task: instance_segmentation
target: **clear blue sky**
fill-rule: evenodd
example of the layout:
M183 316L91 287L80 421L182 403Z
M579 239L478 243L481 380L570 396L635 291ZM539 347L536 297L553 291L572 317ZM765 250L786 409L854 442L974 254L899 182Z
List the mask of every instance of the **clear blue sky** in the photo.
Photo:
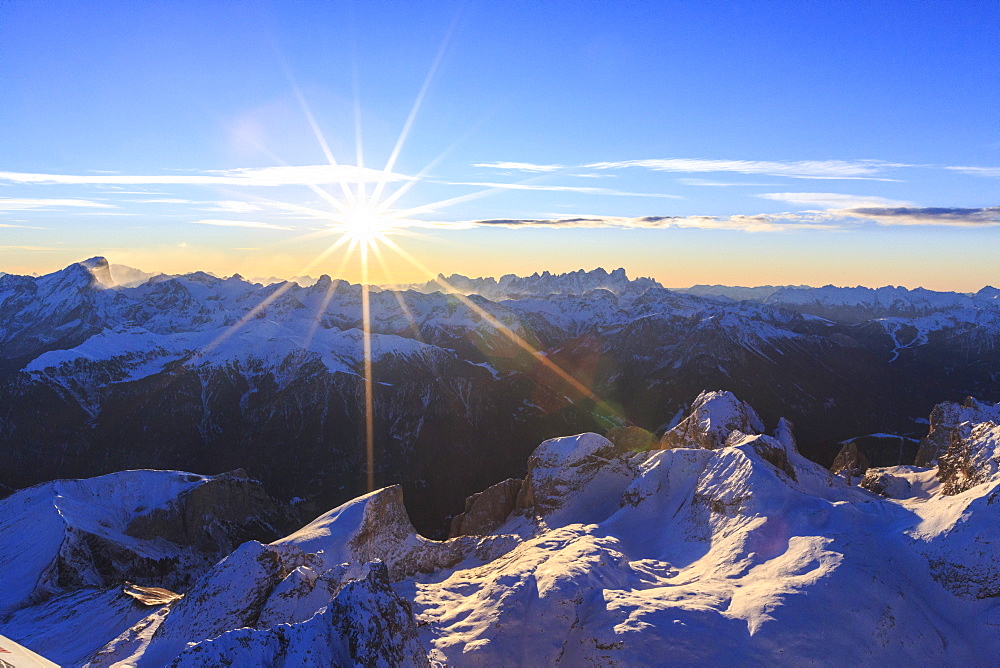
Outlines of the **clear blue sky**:
M310 233L329 226L317 213L331 208L307 183L342 197L327 161L306 109L339 164L356 166L356 120L361 122L365 167L382 170L424 89L384 193L419 177L393 207L404 210L489 189L486 195L410 214L396 239L429 270L479 275L616 266L678 286L700 282L886 284L969 290L1000 281L994 251L1000 236L1000 2L588 2L504 3L34 2L0 1L0 271L44 272L97 253L149 270L294 275L329 242ZM398 260L394 278L417 281L423 270ZM332 273L341 263L334 253L310 271ZM337 175L376 178L345 166ZM355 261L340 272L356 280Z

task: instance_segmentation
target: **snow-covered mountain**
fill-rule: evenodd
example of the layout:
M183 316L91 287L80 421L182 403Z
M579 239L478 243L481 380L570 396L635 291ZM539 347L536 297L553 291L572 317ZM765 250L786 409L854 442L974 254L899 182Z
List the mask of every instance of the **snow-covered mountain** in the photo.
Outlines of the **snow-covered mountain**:
M441 291L443 282L464 294L476 294L494 301L527 298L543 298L553 295L583 295L594 290L607 290L618 295L627 293L640 294L651 287L662 288L661 284L650 278L628 279L624 269L619 268L609 273L601 267L588 272L583 270L553 275L547 271L522 278L512 274L505 275L498 279L491 277L471 278L457 274L446 277L439 273L437 280L431 280L424 284L414 284L405 287L427 293Z
M994 498L1000 489L1000 433L993 422L969 423L941 456L942 466L870 468L861 481L834 475L799 454L789 421L768 425L730 392L704 392L693 402L691 412L666 434L665 448L640 451L593 433L546 440L533 451L516 495L485 491L468 506L508 499L495 528L436 542L421 537L407 518L400 487L388 487L344 503L299 530L271 543L247 542L206 572L177 598L124 610L121 588L83 588L0 619L0 632L65 665L111 666L318 665L573 665L973 665L990 664L1000 649L997 552L1000 530ZM98 619L105 629L98 637L78 632Z
M926 417L937 401L974 395L997 401L996 369L1000 367L1000 303L988 288L974 296L895 290L892 299L863 302L874 318L857 322L854 310L843 321L810 314L810 304L831 302L826 288L788 305L680 295L645 279L629 280L622 270L474 280L514 298L493 301L464 286L486 318L443 291L372 291L376 479L382 484L401 483L417 527L442 538L466 497L498 481L521 477L532 444L560 434L634 426L659 439L704 386L729 387L748 399L768 422L786 414L799 425L797 436L802 454L828 466L847 440L883 432L915 444ZM155 276L133 288L119 285L107 260L95 258L43 277L0 276L0 489L18 489L55 477L78 478L137 468L186 469L217 473L243 467L279 498L300 497L314 513L360 494L364 483L362 289L324 275L312 285L252 283L239 276L221 278L200 272L179 276ZM564 369L600 398L598 403L549 369L548 361ZM531 355L492 323L499 322L539 352ZM912 463L916 445L896 460L881 463Z
M762 302L776 292L788 288L795 288L810 289L809 286L766 286L746 287L740 286L706 285L699 284L686 288L670 288L675 292L702 297L723 297L737 301L749 300Z

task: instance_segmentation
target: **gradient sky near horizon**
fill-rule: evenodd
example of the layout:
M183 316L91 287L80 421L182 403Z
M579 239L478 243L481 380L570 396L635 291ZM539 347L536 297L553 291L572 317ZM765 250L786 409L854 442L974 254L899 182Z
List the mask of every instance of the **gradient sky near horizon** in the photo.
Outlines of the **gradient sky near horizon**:
M405 186L393 208L412 211L394 239L424 267L393 258L390 276L374 266L373 283L422 281L429 271L479 276L616 267L678 287L700 283L904 286L969 291L1000 280L1000 3L994 2L425 2L36 2L0 1L0 272L44 273L97 254L147 271L236 273L257 277L296 275L334 240L322 212L332 210L317 188L344 199L338 182L387 180L382 198ZM359 280L357 260L343 264L338 251L309 270Z

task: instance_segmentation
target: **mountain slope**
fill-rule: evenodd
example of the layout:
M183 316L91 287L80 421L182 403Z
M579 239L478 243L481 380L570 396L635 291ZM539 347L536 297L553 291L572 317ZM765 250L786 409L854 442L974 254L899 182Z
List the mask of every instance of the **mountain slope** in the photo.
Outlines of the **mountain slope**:
M526 478L504 524L488 535L429 541L416 534L407 519L398 488L382 489L328 512L303 529L268 545L249 541L194 582L184 598L154 609L93 654L92 666L124 661L139 666L183 666L334 663L409 665L658 665L668 657L670 664L984 664L999 650L995 553L1000 537L993 499L1000 489L1000 437L992 422L975 423L941 458L961 465L937 468L894 467L870 470L860 486L830 473L798 454L790 424L782 420L772 434L743 433L761 428L754 410L727 392L701 393L693 412L669 432L669 449L633 452L594 433L558 438L540 444L528 462ZM73 641L59 632L52 634L65 646Z

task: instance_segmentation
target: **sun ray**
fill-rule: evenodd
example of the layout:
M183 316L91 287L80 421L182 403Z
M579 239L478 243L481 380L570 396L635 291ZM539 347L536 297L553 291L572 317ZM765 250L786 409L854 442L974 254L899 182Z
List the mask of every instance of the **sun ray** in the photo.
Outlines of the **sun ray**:
M368 265L368 244L362 241L360 250L361 256L362 284L362 310L364 370L365 418L366 459L366 480L368 492L374 491L374 425L371 323Z
M458 146L462 143L477 129L482 125L489 116L487 115L450 145L429 163L411 180L407 181L382 201L376 204L376 209L380 211L388 210L394 203L414 186L446 157Z
M209 352L222 343L244 326L253 318L296 284L287 280L248 312L239 320L223 332L211 342L192 355L192 359L196 359ZM302 275L309 271L336 250L351 239L345 234L321 253L311 262L299 270L298 274Z
M308 348L320 325L320 321L334 295L340 279L335 277L328 288L314 317L303 346L304 348ZM340 264L334 272L334 276L339 276L352 256L357 244L353 239L345 251L345 252Z
M333 154L302 92L297 86L293 84L293 91L306 118L326 158L330 165L337 165L338 163ZM345 197L352 206L357 204L357 199L344 180L338 182Z
M456 16L449 28L442 42L420 89L383 171L386 176L391 173L396 161L403 146L436 72L445 54L455 28L458 16ZM370 200L373 204L377 204L386 183L384 179L377 182Z
M352 84L354 99L354 122L356 157L356 166L360 168L364 167L363 143L360 98L360 78L356 48L356 44L352 44ZM365 183L362 179L357 182L358 196L359 201L367 201L367 196Z
M388 290L393 294L409 324L412 331L416 339L422 343L424 342L418 326L413 315L399 291L391 288ZM390 270L387 262L384 258L380 248L378 244L373 244L371 250L386 277L391 284L395 284L396 281Z

